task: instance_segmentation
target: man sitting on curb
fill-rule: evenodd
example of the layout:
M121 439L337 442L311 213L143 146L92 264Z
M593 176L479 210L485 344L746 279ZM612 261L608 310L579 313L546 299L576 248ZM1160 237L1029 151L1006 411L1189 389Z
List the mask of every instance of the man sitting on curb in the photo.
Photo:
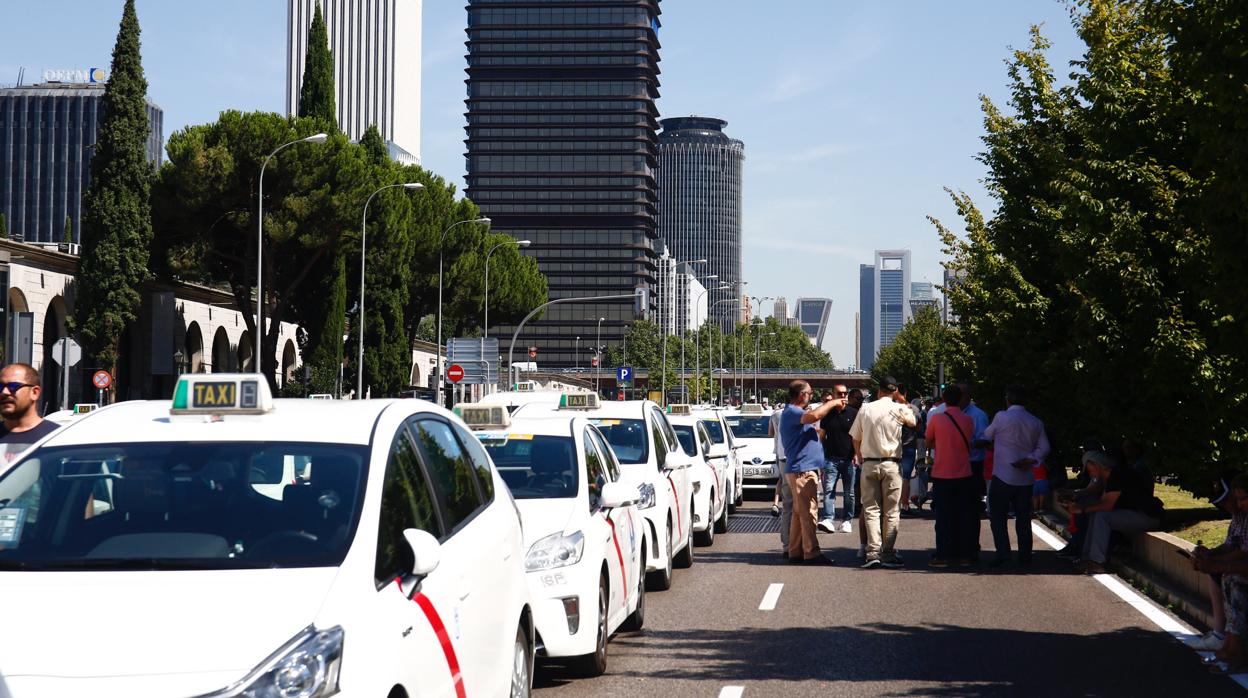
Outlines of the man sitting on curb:
M1066 506L1073 515L1090 514L1088 532L1084 541L1080 569L1086 573L1098 574L1106 572L1104 566L1108 558L1112 532L1139 533L1159 528L1159 512L1155 511L1150 482L1144 481L1133 468L1118 466L1110 456L1102 452L1090 451L1082 456L1091 476L1104 482L1104 492L1097 501L1087 506L1071 503Z

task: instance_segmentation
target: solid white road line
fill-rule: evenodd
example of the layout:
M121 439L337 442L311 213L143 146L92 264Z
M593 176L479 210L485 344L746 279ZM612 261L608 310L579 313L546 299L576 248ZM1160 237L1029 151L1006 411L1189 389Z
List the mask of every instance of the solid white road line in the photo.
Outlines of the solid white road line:
M776 606L782 590L785 584L780 583L772 583L768 588L759 606L759 610L766 611L774 610Z
M1051 532L1047 527L1040 523L1033 521L1032 526L1033 535L1041 540L1050 547L1055 550L1060 550L1065 546L1065 542L1060 538Z
M742 698L745 689L744 686L724 686L719 693L719 698Z

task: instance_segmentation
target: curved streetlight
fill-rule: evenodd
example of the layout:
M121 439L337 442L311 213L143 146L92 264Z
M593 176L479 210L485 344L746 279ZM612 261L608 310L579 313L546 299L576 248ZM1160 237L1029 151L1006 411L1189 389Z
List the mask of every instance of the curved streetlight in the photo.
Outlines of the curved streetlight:
M760 332L756 332L756 354L754 376L754 394L756 402L761 402L758 393L758 379L761 368L759 347L760 349L761 338L764 334L760 331L764 325L760 323L759 326ZM767 332L765 336L776 336L776 332Z
M403 188L409 190L421 190L425 187L420 183L411 182L386 185L375 190L366 200L363 210L361 225L361 246L360 289L358 315L358 350L356 399L364 399L363 382L364 340L365 322L365 289L366 251L366 225L368 208L373 198L382 191L393 188Z
M447 227L441 234L439 242L438 306L437 313L437 361L436 392L437 404L441 405L444 385L443 372L444 352L442 344L443 275L444 243L447 236L451 230L460 225L469 224L483 224L488 226L491 222L491 218L485 217L455 222Z
M726 368L724 364L723 349L725 333L720 333L719 349L720 367L721 371L720 376L720 402L722 406L725 402L724 397L723 378ZM711 310L721 304L726 303L737 304L739 301L735 298L722 299L711 304Z
M696 378L695 387L695 403L700 404L700 337L701 329L709 319L710 313L708 308L707 317L702 320L695 332L695 374ZM695 301L695 307L700 304L702 298L710 291L718 291L731 289L731 285L726 283L713 288L707 287L699 294L697 301ZM717 279L719 275L711 275L708 279L714 278Z
M666 347L667 339L670 333L663 327L662 356L661 390L662 394L663 404L666 405L667 398L666 387L666 364L667 360ZM674 268L674 275L678 274L681 265L704 264L708 261L705 257L700 259L692 260L681 262L677 262ZM668 308L668 315L674 315L674 308ZM682 363L683 365L683 341L682 343ZM682 371L684 370L684 366L682 365Z
M290 146L302 143L325 143L328 139L328 135L322 132L278 146L265 158L260 171L258 189L258 218L257 223L258 229L257 236L256 333L258 340L255 344L259 349L253 357L258 373L263 371L263 342L265 333L263 327L262 259L263 247L263 183L265 171L270 160L280 151Z
M484 285L484 307L483 330L483 336L488 339L488 319L489 297L489 260L494 251L504 246L510 245L514 245L518 247L526 247L531 244L531 240L508 240L496 244L488 251L485 258Z
M595 391L600 394L600 377L602 366L601 324L606 319L600 316L597 320L597 336L595 348ZM587 321L593 321L593 318L586 318Z

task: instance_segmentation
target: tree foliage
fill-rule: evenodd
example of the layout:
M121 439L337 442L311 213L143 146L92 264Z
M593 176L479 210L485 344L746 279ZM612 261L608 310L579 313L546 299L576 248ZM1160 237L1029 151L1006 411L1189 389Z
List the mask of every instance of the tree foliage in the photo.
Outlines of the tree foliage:
M877 382L885 376L890 376L907 386L908 394L913 397L932 395L938 386L938 366L945 357L947 346L945 329L942 325L939 312L935 307L927 306L917 310L896 336L892 342L881 350L872 368L872 376Z
M964 194L952 194L967 233L958 236L935 220L959 282L945 290L960 324L952 341L957 372L983 384L978 393L991 407L1007 382L1029 383L1057 444L1069 447L1092 433L1105 440L1127 436L1152 446L1155 470L1192 474L1245 457L1245 345L1243 255L1248 208L1243 81L1246 54L1241 9L1231 2L1168 2L1137 0L1083 0L1073 5L1072 21L1087 50L1061 85L1044 55L1049 46L1036 29L1029 47L1015 52L1008 64L1011 98L1004 109L984 99L986 183L998 209L986 220ZM1158 412L1164 409L1166 429L1157 430Z
M337 130L335 99L334 62L329 47L326 25L322 13L321 2L316 2L314 15L308 31L303 74L298 105L298 117L318 119L330 125L332 130Z
M133 0L126 0L112 57L109 79L102 100L103 115L91 163L91 183L83 198L82 254L79 264L76 322L85 345L100 365L115 371L119 356L121 336L127 325L135 320L140 302L139 286L149 277L148 264L152 235L151 196L152 168L147 159L146 145L150 130L146 107L147 83L141 63L140 28Z

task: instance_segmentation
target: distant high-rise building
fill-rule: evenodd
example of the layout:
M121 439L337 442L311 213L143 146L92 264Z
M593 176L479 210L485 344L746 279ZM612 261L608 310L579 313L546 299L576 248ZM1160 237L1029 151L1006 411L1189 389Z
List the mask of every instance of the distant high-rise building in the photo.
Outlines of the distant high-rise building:
M659 0L600 0L558 3L547 0L468 0L467 193L496 228L533 243L524 253L535 258L547 281L551 300L603 295L630 296L612 301L560 304L547 309L540 320L524 326L522 343L539 347L545 366L573 366L574 336L595 336L596 325L585 318L606 318L601 327L603 344L618 344L638 314L631 296L638 290L652 291L656 281L656 199ZM674 247L671 255L687 262Z
M653 300L656 312L655 319L662 332L667 335L676 334L676 309L677 271L678 261L662 248L660 243L660 253L656 261L656 279L654 296Z
M741 141L729 137L722 131L728 122L713 118L691 116L663 119L658 144L658 234L678 260L706 259L705 272L718 276L717 283L735 285L742 276L742 190L744 147ZM737 314L730 303L720 303L715 309L715 316L725 331L733 326ZM709 291L709 304L733 298L734 289Z
M942 315L945 324L949 326L956 326L959 322L959 318L952 308L948 298L949 290L955 287L961 280L965 278L965 271L955 272L945 269L943 272L942 294L944 299L942 306Z
M796 318L801 328L813 345L818 348L822 347L833 303L832 299L824 298L797 298L796 303Z
M741 306L741 322L746 325L750 325L752 321L752 308L750 298L747 294L743 294L739 302Z
M910 292L911 254L909 250L877 250L875 256L875 300L874 307L876 320L875 325L878 334L875 341L875 355L884 347L889 345L911 317L911 309L909 303Z
M783 325L786 319L789 317L787 301L786 297L777 297L773 303L773 310L772 317L778 321Z
M920 308L927 307L939 308L939 300L935 293L935 287L933 283L924 281L912 282L910 286L911 291L909 303L912 313L916 313Z
M855 312L854 317L854 364L853 368L856 370L861 370L861 317L860 312Z
M62 71L83 82L54 82L0 89L0 213L4 214L9 236L29 242L62 243L64 239L67 217L72 228L71 243L79 243L81 234L82 198L90 183L90 165L103 116L104 83L87 81L104 78L104 70L94 69L88 71ZM158 168L163 158L163 111L149 100L147 110L150 131L145 146L147 160Z
M677 276L675 299L675 327L678 334L696 330L708 319L708 305L707 300L709 293L704 285L698 281L695 275L688 271L681 271Z
M375 124L395 160L405 163L418 163L420 158L421 102L422 0L288 0L286 109L289 114L297 114L307 48L307 36L316 4L321 4L334 63L335 97L338 126L351 140L359 140L368 127Z
M876 329L875 294L876 282L874 265L862 264L860 268L860 307L859 311L860 325L858 348L858 361L857 366L859 370L870 371L873 365L876 353Z

